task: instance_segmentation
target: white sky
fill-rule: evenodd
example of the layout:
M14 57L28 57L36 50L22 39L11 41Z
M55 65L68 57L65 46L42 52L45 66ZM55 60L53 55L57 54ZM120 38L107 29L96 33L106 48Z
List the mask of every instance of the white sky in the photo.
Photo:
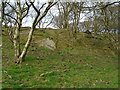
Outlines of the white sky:
M33 21L31 17L27 17L27 18L23 20L23 24L24 28L25 26L29 26L28 27L32 25L31 21L32 22ZM56 16L58 16L58 11L53 5L53 8L51 8L52 14ZM81 17L80 22L83 22L85 18L86 18L84 14L81 14ZM51 25L50 25L47 27L53 28L55 28ZM44 19L48 18L46 17L42 18ZM45 27L47 24L46 22Z
M26 25L27 27L32 25L31 21L32 22L33 21L31 17L30 16L26 18L23 20L23 24L24 28ZM54 16L58 16L58 12L59 12L56 6L53 6L51 9L51 11ZM83 22L85 18L86 18L84 14L81 14L81 17L80 22ZM50 25L47 27L54 28L56 27L54 27L51 25ZM44 20L48 17L44 17L43 20ZM45 27L47 24L46 22ZM42 2L41 1L41 3L42 3ZM36 15L36 14L35 13L35 15Z
M33 19L29 16L28 17L23 19L23 26L31 26L32 24ZM51 9L52 14L57 16L58 14L58 12L57 7L56 9L54 5ZM49 17L47 17L47 16L42 19L44 20ZM53 28L54 27L50 25L49 27ZM33 13L35 16L36 14L35 12L35 14ZM43 3L42 1L41 4ZM46 23L45 26L47 25ZM47 13L47 15L48 15L48 14ZM48 21L48 20L47 19L47 21ZM50 20L49 19L49 21L50 21Z

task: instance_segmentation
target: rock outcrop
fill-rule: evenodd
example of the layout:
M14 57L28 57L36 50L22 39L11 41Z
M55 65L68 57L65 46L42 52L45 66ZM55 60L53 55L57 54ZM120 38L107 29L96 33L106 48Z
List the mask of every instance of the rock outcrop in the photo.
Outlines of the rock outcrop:
M40 45L38 46L42 46L48 48L52 50L55 50L56 49L55 42L54 41L49 39L50 38L45 38L38 41L36 41L34 42Z

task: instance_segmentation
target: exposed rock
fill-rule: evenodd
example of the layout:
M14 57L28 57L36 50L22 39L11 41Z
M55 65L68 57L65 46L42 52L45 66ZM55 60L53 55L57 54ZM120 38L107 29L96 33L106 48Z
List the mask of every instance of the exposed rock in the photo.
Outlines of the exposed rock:
M34 42L39 44L39 46L41 46L46 47L52 50L55 50L56 49L55 42L54 41L49 39L50 38L44 38L44 39L37 41Z
M48 48L52 50L55 50L56 48L55 42L49 38L45 38L41 36L33 36L33 43L34 43L41 47L42 46ZM28 35L29 34L29 30L24 30L26 31L22 31L21 34ZM24 38L25 38L25 37L24 36ZM26 39L27 39L27 38L26 37Z

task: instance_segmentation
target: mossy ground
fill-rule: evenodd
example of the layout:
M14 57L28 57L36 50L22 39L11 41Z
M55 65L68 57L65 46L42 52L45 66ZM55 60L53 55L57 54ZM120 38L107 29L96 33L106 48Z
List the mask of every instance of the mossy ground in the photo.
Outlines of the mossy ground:
M78 34L77 39L75 42L74 39L68 40L72 43L68 43L67 35L66 34L68 33L60 33L58 38L54 38L57 36L55 34L51 33L40 33L37 29L34 33L34 35L46 37L52 37L54 41L59 40L58 45L58 49L53 51L43 47L39 47L33 43L31 44L24 62L23 63L18 65L13 62L14 60L14 48L7 35L3 35L2 40L3 45L2 50L2 72L3 70L2 77L3 81L2 82L2 87L5 88L118 88L118 56L112 53L114 52L109 48L108 43L105 39L101 40L97 39L89 38L86 37L86 34L80 33ZM22 48L25 42L23 39L21 43L22 47L21 45Z

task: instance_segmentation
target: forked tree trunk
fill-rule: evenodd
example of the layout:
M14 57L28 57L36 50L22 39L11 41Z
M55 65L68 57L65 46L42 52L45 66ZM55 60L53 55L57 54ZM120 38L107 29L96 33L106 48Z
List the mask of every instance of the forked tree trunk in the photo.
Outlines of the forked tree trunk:
M43 13L41 17L40 14L40 10L37 10L37 9L34 5L32 1L31 4L37 13L37 14L34 20L30 31L28 37L27 41L22 51L17 60L17 62L18 64L23 62L29 47L32 39L32 36L36 26L39 22L40 21L44 18L51 7L57 3L58 2L52 3L50 2L49 4ZM40 9L44 8L42 7L47 3L43 4L41 8Z

